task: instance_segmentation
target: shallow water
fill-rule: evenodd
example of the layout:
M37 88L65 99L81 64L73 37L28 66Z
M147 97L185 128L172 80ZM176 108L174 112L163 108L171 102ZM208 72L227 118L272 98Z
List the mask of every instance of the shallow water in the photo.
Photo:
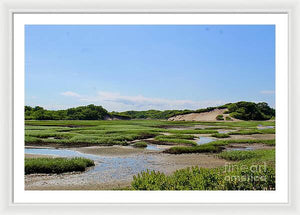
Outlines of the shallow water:
M218 131L218 133L222 133L225 134L230 132L227 130L220 130L222 131Z
M101 181L103 182L113 180L127 179L143 171L147 170L151 165L154 158L150 155L144 155L144 154L127 157L123 157L113 156L110 157L106 156L95 155L77 152L77 151L65 149L32 148L28 148L24 150L26 154L51 155L63 157L79 157L88 158L94 160L95 166L89 169L85 172L76 176L71 176L73 177L80 178L80 181Z
M148 150L158 151L162 151L163 149L162 148L158 148L157 145L154 145L148 144L146 148Z
M153 170L168 173L170 173L178 169L184 168L188 166L200 165L204 167L211 166L224 166L224 161L204 154L196 155L191 154L185 155L168 155L160 153L139 153L123 156L95 155L77 152L77 151L68 149L38 148L27 148L24 153L33 154L68 157L83 157L93 159L95 163L95 167L89 167L86 171L78 173L54 174L34 174L25 176L25 189L28 190L35 189L40 190L51 189L49 190L80 189L85 190L86 188L91 189L108 189L120 187L129 186L134 176L143 171L149 170ZM161 146L157 146L158 150ZM149 146L153 146L151 143Z
M99 156L88 154L78 152L73 150L63 149L59 149L41 148L25 148L25 154L30 154L47 155L65 157L82 157L92 159L99 159Z
M254 149L250 147L245 147L243 148L229 148L226 150L231 151L250 151Z
M257 128L260 129L272 129L275 127L273 126L266 126L258 125Z
M205 144L216 140L214 138L206 137L200 137L198 141L197 142L198 146L199 145Z
M158 147L157 145L147 144L147 147L141 149L144 149L154 151L162 151L163 149ZM135 148L134 146L130 146L128 147Z
M226 134L235 130L221 130L217 132L220 133Z

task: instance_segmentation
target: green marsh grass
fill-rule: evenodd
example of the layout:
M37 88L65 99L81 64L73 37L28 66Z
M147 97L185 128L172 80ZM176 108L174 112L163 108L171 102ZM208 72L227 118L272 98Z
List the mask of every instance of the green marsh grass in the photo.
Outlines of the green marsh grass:
M240 152L232 151L219 153L220 157L232 161L239 161L227 166L216 168L207 168L191 167L179 170L170 175L166 175L163 173L155 171L144 171L133 177L133 180L131 184L133 190L275 190L275 150L258 150L250 152L246 151ZM255 178L260 180L252 180Z
M249 129L248 130L244 130L234 131L227 134L231 135L245 135L260 134L275 134L275 129Z
M227 173L221 168L217 168L211 169L195 167L178 170L171 175L168 176L163 173L154 171L146 171L134 176L131 185L134 190L275 190L275 168L268 166L261 171L251 171L251 166L243 166L235 169L238 169ZM257 178L262 179L254 181L253 178Z
M153 137L160 134L159 132L166 130L164 129L152 127L151 125L156 124L154 121L148 122L132 121L130 120L125 122L127 123L116 121L112 122L100 121L95 122L95 121L46 121L31 121L26 123L35 125L28 125L25 127L29 127L25 132L25 144L37 144L41 145L50 143L51 144L57 144L63 146L68 146L81 144L88 145L126 145L130 144L130 141L149 138ZM64 126L71 126L72 128L67 132L63 131ZM157 125L162 125L158 121ZM55 129L56 126L60 129ZM44 126L47 129L43 129Z
M138 148L143 148L147 147L147 143L142 141L138 142L135 143L131 145Z
M259 130L255 127L259 125L265 126L269 125L274 126L274 122L269 121L227 122L185 122L181 121L177 122L157 120L120 120L106 121L102 120L94 121L67 120L55 121L27 121L25 123L25 144L38 145L43 145L52 144L69 147L73 145L128 145L135 140L142 140L155 137L155 141L159 141L162 143L167 143L191 145L195 145L194 141L190 141L194 138L194 134L213 134L218 135L217 129L240 129L239 133L242 133L245 127L250 128L250 131L254 130L263 134L268 133L274 133L276 129L265 129ZM211 126L210 128L200 129L190 129L191 126L195 126L197 125L206 125ZM214 144L226 144L226 142L217 142ZM172 128L180 128L184 130L169 129ZM169 133L172 135L162 135L162 133Z
M220 138L226 138L230 137L230 135L225 133L218 133L210 135L213 137Z
M195 146L198 144L195 142L190 140L182 139L178 139L172 138L174 139L168 138L155 138L156 141L158 141L163 144L164 143L170 143L179 144L186 145Z
M172 135L159 135L154 138L157 139L162 138L173 139L184 139L191 140L196 138L196 136L192 135L179 134L176 134Z
M179 146L172 147L168 149L165 150L164 153L175 154L193 153L217 153L222 151L222 149L220 147L212 145L204 144L203 145L199 145L191 147Z
M220 158L225 159L231 161L237 161L244 160L256 157L258 156L258 153L255 151L225 151L218 154L219 159Z
M222 147L232 143L245 144L250 144L259 143L271 146L275 146L275 140L261 140L247 139L237 140L231 139L229 140L217 140L206 144L193 146L194 147L184 146L178 146L172 147L164 151L164 153L176 154L193 153L217 153L223 151Z
M227 126L210 126L202 129L207 130L220 130L218 129L231 130L236 129L238 128ZM197 127L196 130L198 129Z
M218 133L218 131L214 130L203 129L187 130L169 130L171 129L167 130L167 132L175 134L211 134Z
M225 146L232 143L244 144L248 144L259 143L272 146L275 146L275 139L270 140L260 139L237 139L239 140L233 139L229 139L231 140L219 140L208 143L207 143L208 145L221 146Z
M221 152L225 145L233 143L246 144L259 143L274 146L275 140L252 139L232 140L218 140L202 145L197 145L193 140L196 134L205 134L218 135L218 129L236 130L240 134L252 132L259 132L259 134L274 134L276 129L257 129L257 125L268 126L275 126L275 121L237 121L203 122L178 122L158 120L121 120L105 121L101 120L95 121L65 120L59 121L25 121L25 144L35 144L40 145L49 143L53 143L68 147L81 144L92 145L128 145L132 143L130 142L138 139L139 143L148 138L152 138L159 143L183 144L188 146L176 146L166 150L163 152L172 154L191 153L217 153L224 158L239 165L250 165L253 163L266 163L271 166L264 174L272 179L263 184L263 183L254 184L249 182L239 184L234 182L230 183L223 180L224 176L236 174L244 174L239 171L224 174L222 168L206 169L200 168L179 170L175 173L169 176L156 172L149 172L136 178L133 183L135 189L182 190L196 189L203 190L234 190L239 189L244 190L274 189L275 185L274 171L275 161L275 150L267 150L264 152L257 152L261 150L255 150L256 155L246 152ZM54 165L50 161L31 161L28 159L26 163L29 172L35 170L53 173L68 171L83 171L88 166L71 164L62 164L67 161L60 162ZM210 126L209 128L201 129L191 129L191 127L201 125ZM40 163L48 163L47 165L41 166ZM252 173L246 172L246 174L256 176ZM163 135L163 133L169 133L172 135ZM177 130L173 128L179 128L183 130ZM28 164L32 162L30 169Z
M275 121L224 121L218 122L219 121L215 122L200 122L199 125L216 126L224 126L233 128L237 128L239 127L247 129L256 129L258 125L267 126L275 126Z
M66 172L81 171L85 171L86 167L94 166L94 161L89 159L83 158L25 158L25 174L42 173L55 173L57 174Z

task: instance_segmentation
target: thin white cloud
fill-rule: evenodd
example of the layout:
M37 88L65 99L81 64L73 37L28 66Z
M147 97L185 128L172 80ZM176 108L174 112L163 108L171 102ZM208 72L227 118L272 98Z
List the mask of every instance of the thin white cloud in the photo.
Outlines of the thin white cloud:
M65 105L61 104L63 105L57 104L47 104L49 105L45 104L46 105L41 104L43 105L38 105L40 106L47 110L61 110L70 108L73 107L69 105Z
M62 95L77 98L78 100L87 104L92 103L99 105L101 105L106 108L110 111L115 111L138 110L144 110L155 109L159 110L182 109L197 109L210 106L215 106L225 104L225 102L220 100L214 101L204 101L182 100L174 100L161 98L157 98L145 97L141 95L134 96L130 96L122 95L119 93L110 92L106 92L100 91L94 96L89 96L81 95L77 93L68 91L69 92L62 93Z
M80 97L82 96L74 92L70 91L66 91L66 92L61 93L61 95L73 97Z
M275 91L273 90L264 90L259 92L262 94L269 95L275 94Z

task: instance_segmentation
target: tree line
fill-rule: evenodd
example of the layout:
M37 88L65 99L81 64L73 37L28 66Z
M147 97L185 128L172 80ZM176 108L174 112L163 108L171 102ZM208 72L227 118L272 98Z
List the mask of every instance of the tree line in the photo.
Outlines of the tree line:
M71 108L64 110L47 110L42 107L38 106L35 107L25 106L25 119L28 120L104 120L107 116L108 118L109 114L108 111L101 106L96 106L92 104L91 105L75 107L76 108Z
M271 108L268 104L264 102L258 103L241 101L236 103L229 103L221 106L204 108L196 110L168 110L162 111L158 110L136 111L113 112L109 112L101 106L97 106L92 104L85 106L81 106L64 110L47 110L42 107L38 106L35 107L25 106L25 119L28 120L94 120L117 119L166 119L178 115L193 113L200 113L207 112L211 111L215 109L228 109L225 113L229 113L231 117L243 120L267 120L275 117L275 109Z

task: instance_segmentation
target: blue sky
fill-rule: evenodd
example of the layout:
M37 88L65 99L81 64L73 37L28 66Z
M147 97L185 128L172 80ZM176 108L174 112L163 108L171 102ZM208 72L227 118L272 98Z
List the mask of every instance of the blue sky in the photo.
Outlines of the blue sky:
M90 104L101 105L110 111L140 110L157 109L196 109L244 100L257 102L264 101L274 108L275 102L275 26L271 25L145 25L106 25L83 26L75 25L26 25L25 30L25 104L32 106L38 105L50 109L61 109Z

